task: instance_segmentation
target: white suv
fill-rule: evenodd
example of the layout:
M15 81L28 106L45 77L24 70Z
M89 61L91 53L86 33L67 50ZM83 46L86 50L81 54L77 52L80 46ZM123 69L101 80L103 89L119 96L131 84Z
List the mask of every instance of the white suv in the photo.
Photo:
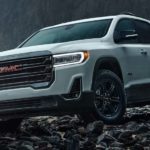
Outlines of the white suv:
M16 49L5 51L0 53L0 118L9 118L22 117L34 115L56 114L67 113L79 113L87 119L92 119L94 118L103 120L106 123L113 123L119 120L125 113L126 106L132 106L140 104L145 104L149 102L150 94L150 21L131 15L123 14L120 15L88 19L65 23L50 27L45 28L35 33L24 42Z

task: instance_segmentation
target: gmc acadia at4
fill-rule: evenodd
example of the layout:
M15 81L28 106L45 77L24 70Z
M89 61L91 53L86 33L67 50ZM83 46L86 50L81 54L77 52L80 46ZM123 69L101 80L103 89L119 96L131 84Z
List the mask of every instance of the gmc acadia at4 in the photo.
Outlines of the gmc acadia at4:
M18 47L16 49L5 51L0 53L0 117L3 119L39 115L70 113L75 113L80 114L85 119L100 119L107 123L113 123L119 120L123 117L127 106L131 106L144 104L150 102L150 21L128 14L122 14L120 15L88 19L65 23L42 29L32 35Z

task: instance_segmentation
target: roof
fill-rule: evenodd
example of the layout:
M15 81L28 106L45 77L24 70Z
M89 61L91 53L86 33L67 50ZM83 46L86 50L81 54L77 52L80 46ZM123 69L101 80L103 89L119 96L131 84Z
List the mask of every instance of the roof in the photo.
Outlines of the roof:
M138 17L132 14L127 13L129 14L125 13L121 13L121 14L113 16L98 17L94 18L84 19L73 21L59 24L52 26L46 27L40 30L44 30L52 28L57 27L68 25L79 23L82 23L87 22L100 20L107 19L113 19L119 17L117 18L125 17L139 19L145 21L150 21L143 18Z
M51 26L41 29L42 30L49 29L50 28L62 26L66 25L70 25L73 24L86 22L93 21L101 20L106 19L112 19L117 16L107 16L105 17L98 17L94 18L84 19L74 21L63 23L57 25Z

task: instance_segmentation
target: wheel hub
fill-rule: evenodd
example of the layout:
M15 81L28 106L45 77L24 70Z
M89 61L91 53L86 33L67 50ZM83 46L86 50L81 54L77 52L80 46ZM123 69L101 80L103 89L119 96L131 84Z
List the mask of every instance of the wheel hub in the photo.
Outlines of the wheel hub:
M96 107L99 112L100 113L105 116L112 116L116 114L114 113L116 113L119 106L119 102L120 102L119 100L120 98L116 88L115 83L114 83L111 81L106 81L102 83L101 83L99 87L97 89L95 93L96 93L96 97L95 104Z

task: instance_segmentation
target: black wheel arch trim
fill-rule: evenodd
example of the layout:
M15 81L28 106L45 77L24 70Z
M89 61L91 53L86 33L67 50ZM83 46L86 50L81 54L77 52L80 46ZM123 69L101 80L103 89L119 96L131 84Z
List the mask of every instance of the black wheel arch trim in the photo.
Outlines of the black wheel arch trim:
M116 66L120 68L118 68L121 74L122 79L120 80L124 81L123 80L122 70L119 62L115 57L111 57L107 56L109 57L101 57L98 59L97 60L94 67L93 75L92 80L92 84L91 88L93 91L93 85L96 75L99 70L100 65L104 62L110 62L115 61L116 62L118 66Z

